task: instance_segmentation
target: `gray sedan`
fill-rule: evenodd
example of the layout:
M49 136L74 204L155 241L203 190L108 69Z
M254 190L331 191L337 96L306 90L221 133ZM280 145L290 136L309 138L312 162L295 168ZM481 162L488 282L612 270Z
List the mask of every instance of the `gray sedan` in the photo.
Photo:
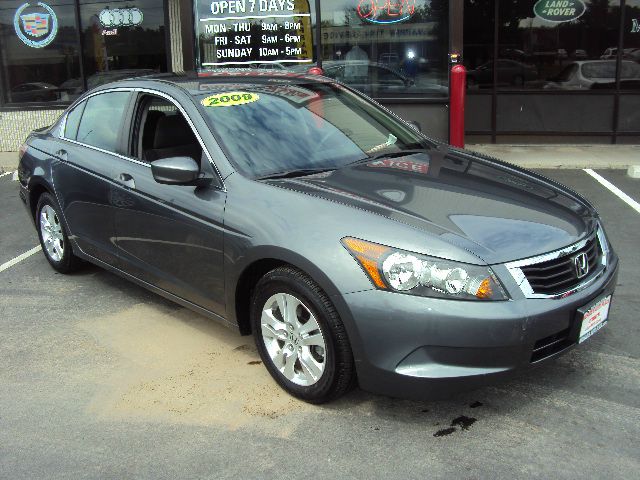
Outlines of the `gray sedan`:
M197 77L168 75L116 82L88 92L67 109L53 126L32 132L20 150L20 194L40 237L45 257L54 269L65 274L89 261L254 338L267 370L286 391L306 401L318 403L338 398L357 382L363 389L400 397L430 398L473 386L557 356L587 339L606 324L619 264L594 209L583 197L556 183L520 168L433 141L368 98L330 79L287 72L227 71Z

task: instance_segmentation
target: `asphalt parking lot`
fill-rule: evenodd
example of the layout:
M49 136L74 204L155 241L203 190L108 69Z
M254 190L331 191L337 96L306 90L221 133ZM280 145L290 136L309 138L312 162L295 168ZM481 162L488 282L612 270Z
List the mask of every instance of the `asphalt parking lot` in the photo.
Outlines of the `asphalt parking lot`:
M0 478L117 478L398 478L638 478L640 458L640 296L636 290L640 284L640 214L582 170L549 170L541 172L585 195L599 210L611 241L622 262L608 325L592 338L559 359L508 381L438 402L405 401L376 396L357 390L331 405L313 406L294 400L279 389L259 362L251 337L243 337L92 265L69 277L53 272L40 251L0 272ZM0 266L37 245L37 235L18 197L16 184L7 176L0 178ZM635 201L640 201L640 180L631 179L621 170L597 171Z

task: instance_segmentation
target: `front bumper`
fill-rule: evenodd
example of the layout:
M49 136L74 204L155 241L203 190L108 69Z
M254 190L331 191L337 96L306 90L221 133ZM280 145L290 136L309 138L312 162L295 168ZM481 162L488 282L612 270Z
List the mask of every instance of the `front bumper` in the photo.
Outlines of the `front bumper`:
M613 293L617 281L618 259L611 251L608 267L602 276L587 288L562 299L528 299L524 297L502 302L475 302L419 297L377 290L362 291L342 295L336 303L350 335L360 385L364 390L396 397L413 398L437 398L483 385L526 367L560 355L577 344L579 329L578 309L603 296Z

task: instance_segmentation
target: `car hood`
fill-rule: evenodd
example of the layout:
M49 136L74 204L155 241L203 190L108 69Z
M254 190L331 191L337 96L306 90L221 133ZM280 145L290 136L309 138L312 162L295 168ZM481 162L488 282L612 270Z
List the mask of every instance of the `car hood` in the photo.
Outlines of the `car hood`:
M472 253L488 264L502 263L533 256L562 248L579 240L595 229L597 217L593 208L582 198L568 189L543 177L502 162L443 146L401 157L378 159L331 171L298 178L270 180L271 184L370 212L413 227L425 233L425 248L423 253L428 253L428 235L435 235L453 245ZM381 224L381 228L389 228L389 223Z

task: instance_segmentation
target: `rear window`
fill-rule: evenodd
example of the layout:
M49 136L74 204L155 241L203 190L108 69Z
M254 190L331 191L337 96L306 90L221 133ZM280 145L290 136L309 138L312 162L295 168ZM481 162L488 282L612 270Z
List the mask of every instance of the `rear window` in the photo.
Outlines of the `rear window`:
M585 78L604 78L615 79L615 71L616 69L614 60L611 62L599 62L587 63L583 64L582 69L582 73Z
M636 79L640 78L640 65L636 63L628 62L623 62L621 70L621 79Z
M71 140L76 140L81 117L85 106L86 102L82 102L72 109L67 115L64 133L64 137Z
M93 96L87 100L77 133L77 141L89 145L104 149L110 151L117 151L117 146L119 129L122 124L123 114L129 98L129 92L111 92Z

